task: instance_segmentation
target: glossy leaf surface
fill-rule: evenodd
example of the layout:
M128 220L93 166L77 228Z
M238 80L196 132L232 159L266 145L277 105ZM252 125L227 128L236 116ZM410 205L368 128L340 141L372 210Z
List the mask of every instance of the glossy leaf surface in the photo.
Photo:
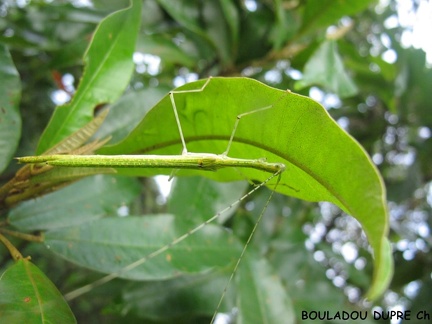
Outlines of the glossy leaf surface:
M240 114L265 107L271 108L242 117L228 156L250 159L264 158L270 162L280 162L286 164L286 169L276 190L284 194L311 201L328 201L334 203L358 220L362 225L374 250L376 269L374 284L369 296L375 296L387 286L392 273L392 262L389 245L386 238L388 227L388 219L385 200L385 190L381 177L370 159L358 143L332 120L323 107L309 98L286 91L275 89L253 80L245 78L212 78L203 91L178 93L174 95L188 151L220 154L226 150L236 117ZM157 104L131 134L123 141L114 146L102 149L99 153L110 154L130 153L153 154L179 154L182 150L170 100L168 96ZM217 172L201 172L202 175L221 181L240 180L245 178L263 181L270 175L254 170L246 170L224 169ZM200 89L204 84L204 80L182 86L177 91ZM123 173L149 175L148 170L118 170ZM187 172L179 171L177 175L188 174L196 174L196 171ZM269 188L275 187L276 179L269 182ZM165 173L158 169L157 173Z
M192 273L205 271L217 266L225 266L238 258L240 247L231 235L214 225L209 225L192 235L186 240L171 247L165 252L151 258L150 262L145 262L141 265L128 270L124 268L139 260L145 258L187 232L189 223L175 218L171 215L160 215L154 216L148 215L144 217L135 217L131 216L123 218L115 217L105 218L73 227L51 231L45 234L45 243L49 249L67 259L82 266L106 273L119 273L119 277L140 280L168 279L177 276L182 273Z
M141 1L134 0L129 8L115 12L107 17L99 24L84 58L86 67L78 89L70 103L63 106L57 107L39 142L37 152L41 154L90 121L93 115L94 108L99 104L104 104L112 102L119 97L128 84L134 65L132 59L132 55L135 48L136 37L140 21Z
M76 323L75 317L61 294L50 280L34 265L29 260L21 259L5 271L0 278L0 317L3 323Z

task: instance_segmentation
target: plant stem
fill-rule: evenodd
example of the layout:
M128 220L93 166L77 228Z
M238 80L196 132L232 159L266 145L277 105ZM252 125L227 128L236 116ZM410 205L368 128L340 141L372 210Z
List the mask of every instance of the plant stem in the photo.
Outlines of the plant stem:
M23 233L6 229L2 228L0 228L0 232L16 237L25 240L35 242L43 242L43 240L42 236L35 235Z
M7 238L1 234L0 235L0 240L5 246L9 251L12 257L15 261L17 261L23 258L23 256L21 254Z

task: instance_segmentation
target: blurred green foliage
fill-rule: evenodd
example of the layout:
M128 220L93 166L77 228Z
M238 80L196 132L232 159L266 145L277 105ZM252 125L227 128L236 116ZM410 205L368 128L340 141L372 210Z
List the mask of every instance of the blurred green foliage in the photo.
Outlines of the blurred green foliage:
M430 90L432 86L432 71L427 65L425 52L402 45L401 38L406 29L399 25L389 27L388 21L397 15L397 2L392 0L384 8L375 1L360 1L354 7L350 1L327 1L267 0L185 1L144 0L142 4L142 21L134 55L135 71L123 97L114 106L128 100L130 106L144 104L139 92L146 91L146 101L157 102L167 90L186 82L209 76L247 76L281 89L290 89L321 101L333 118L361 143L371 156L383 175L388 193L391 232L395 261L395 275L387 293L373 305L361 300L371 277L371 258L367 250L367 243L356 221L328 203L314 204L276 195L251 245L270 259L284 284L290 292L297 318L301 316L301 310L325 310L370 309L375 306L385 309L399 305L406 309L431 311L432 265L431 237L432 121L430 110ZM0 42L8 48L19 75L22 87L20 109L23 126L16 156L32 155L55 106L73 95L81 77L84 54L99 21L112 12L127 6L129 1L93 1L93 6L78 6L79 1L31 2L3 1L0 5ZM130 322L172 322L162 302L173 302L158 283L144 283L144 291L135 283L116 280L91 292L86 297L72 302L71 306L78 322L114 322L123 317ZM96 279L97 275L60 260L35 244L16 243L24 255L30 255L63 293ZM245 241L269 193L264 191L256 194L228 224L244 234ZM133 214L169 210L169 206L161 206L154 202L159 193L150 179L141 181L141 197L127 204ZM206 304L203 313L194 313L183 305L184 313L173 312L179 321L209 322ZM1 176L0 181L6 184L18 167L12 163ZM11 263L7 252L1 247L2 267L7 268ZM383 58L388 51L394 51L397 60L390 63ZM420 4L413 0L413 11ZM183 292L178 291L179 298L185 298ZM207 287L213 294L215 287ZM149 304L140 304L143 299Z

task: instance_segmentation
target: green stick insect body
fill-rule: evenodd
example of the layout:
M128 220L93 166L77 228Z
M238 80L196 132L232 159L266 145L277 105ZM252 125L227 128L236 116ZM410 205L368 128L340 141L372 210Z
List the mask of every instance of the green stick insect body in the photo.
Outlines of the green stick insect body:
M221 168L228 167L247 168L251 168L272 173L285 170L285 165L281 163L269 163L262 159L246 159L232 158L225 155L221 155L206 153L192 153L188 152L182 155L69 155L65 154L33 156L17 158L19 163L23 163L44 164L53 166L74 167L98 167L121 168L159 168L182 169L192 169L208 171L215 171Z

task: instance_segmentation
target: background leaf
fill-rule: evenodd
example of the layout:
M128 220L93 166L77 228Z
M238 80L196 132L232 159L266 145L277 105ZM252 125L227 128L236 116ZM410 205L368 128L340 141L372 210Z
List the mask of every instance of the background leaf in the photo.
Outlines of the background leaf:
M337 94L341 97L349 97L354 95L359 91L345 70L342 60L337 50L336 43L335 41L326 41L316 50L305 65L304 74L302 80L296 83L296 89L300 89L307 86L314 85L319 85L325 88L329 91Z
M33 323L76 323L75 317L63 297L51 281L34 265L29 261L25 259L20 259L3 273L0 279L0 316L3 321L10 323L18 323L22 322Z
M128 217L122 218L114 217L97 220L74 227L50 231L45 234L45 244L49 249L70 261L85 267L109 274L119 272L119 277L140 280L151 280L172 278L182 273L202 272L216 266L225 266L235 261L239 254L240 246L228 233L214 225L208 225L204 228L187 239L169 248L169 250L157 256L137 267L126 271L121 271L126 267L165 246L188 231L190 223L180 219L176 219L171 215L161 215L155 216L147 215L143 217Z
M358 222L330 203L311 203L286 196L275 194L248 250L268 262L292 299L297 320L302 322L302 310L370 310L376 306L385 310L403 307L415 313L432 303L429 293L432 251L430 237L432 227L430 201L430 184L432 177L432 153L430 101L432 82L431 57L425 46L426 36L415 37L422 29L426 1L409 0L403 1L391 0L384 6L382 1L230 1L232 12L216 8L210 12L214 27L209 29L208 10L204 1L167 1L165 6L156 0L145 0L141 14L143 22L138 33L137 58L144 57L143 62L138 63L127 88L127 95L142 91L164 89L161 93L187 82L210 76L248 76L278 89L295 89L295 84L305 78L306 65L315 52L326 42L325 32L338 37L336 53L343 62L343 70L358 89L357 95L342 98L336 94L329 82L312 83L298 91L319 101L333 118L363 146L383 175L388 192L390 220L389 238L393 245L397 272L387 292L373 303L363 303L362 299L371 279L373 261L366 238ZM75 2L68 3L31 1L23 2L10 1L2 8L0 20L0 40L7 45L20 76L23 92L20 107L23 123L17 156L31 155L56 103L57 94L72 94L82 74L82 57L98 22L112 11L128 7L129 1L94 0L83 8ZM206 302L214 297L213 284L203 284L201 294L194 294L198 287L186 289L188 294L171 299L164 285L173 292L183 277L147 283L152 290L140 292L146 299L142 311L133 306L133 297L126 299L120 295L133 287L136 298L140 296L136 282L115 280L70 303L79 322L137 322L162 320L171 323L210 322L201 304L194 312L193 301ZM41 244L27 244L11 239L25 255L31 255L59 288L66 292L96 280L100 275L60 259ZM268 189L262 188L237 208L235 217L228 219L223 225L244 243L269 194ZM128 206L134 215L164 212L169 208L158 195L150 179L141 180L141 196ZM124 138L142 115L122 108L114 115L115 105L111 107L112 120L100 134L116 133L113 144ZM188 204L192 202L193 180L187 185L178 187L176 208L198 221L204 216L202 207L185 206L181 210L182 190ZM177 140L175 128L165 130L165 120L173 115L170 109L155 120L162 131L173 132L172 140ZM18 166L13 162L0 178L1 184L7 183ZM253 130L276 128L284 122L264 121ZM251 177L245 170L231 170L239 180ZM131 101L131 107L145 106L149 97ZM192 10L183 18L172 12L183 7ZM175 318L162 316L180 308L187 310ZM182 19L195 19L198 30L190 29ZM0 209L1 223L7 227L7 210ZM231 300L223 311L231 315L235 303ZM401 25L407 6L412 19ZM9 260L8 251L0 246L3 259ZM222 51L230 54L229 62L221 60ZM405 40L419 39L415 49ZM232 129L233 119L227 122L227 134ZM173 153L178 154L182 151L179 144ZM237 289L232 285L230 300ZM224 282L215 280L215 285L222 286ZM239 125L248 124L246 116ZM321 131L317 140L327 134ZM352 180L351 186L355 187L357 180ZM66 202L67 195L58 199ZM222 112L226 106L218 104ZM267 152L258 152L260 158Z
M21 231L46 230L72 226L92 221L107 215L116 213L117 209L124 205L126 205L139 194L140 190L139 184L135 179L120 177L98 175L84 179L58 191L54 192L43 197L27 201L12 209L8 216L9 222ZM65 201L63 197L69 197Z
M375 2L375 0L356 1L344 0L339 0L335 1L329 0L320 1L312 0L307 0L303 16L303 21L300 32L305 32L324 27L335 23L343 17L355 14L367 8L370 4Z
M1 82L0 93L0 173L7 167L17 147L21 132L21 117L18 109L21 87L18 73L14 65L8 50L4 45L0 43L0 78Z
M165 0L157 0L160 4L167 12L188 29L200 36L218 55L218 57L224 65L231 65L233 58L233 54L235 50L234 44L238 37L238 33L237 12L233 3L231 0L213 1L206 0L198 3L196 2L178 1L174 2Z
M122 298L131 307L129 311L135 314L140 318L145 319L150 319L156 321L177 322L186 322L191 320L189 315L197 313L201 315L213 316L214 312L227 281L229 273L225 268L223 271L212 271L208 273L197 275L182 276L168 280L139 283L136 282L132 285L128 285L123 291ZM232 296L226 296L221 311L225 311L230 308L226 305L231 301L230 307L232 307Z
M58 107L54 113L39 142L37 150L39 155L66 137L83 126L91 120L94 108L99 104L109 103L118 98L128 84L134 65L131 59L135 48L136 36L139 27L141 7L141 1L133 0L131 7L111 14L99 25L84 57L86 67L78 89L70 104Z
M187 67L193 66L194 62L193 58L191 57L191 53L186 53L176 44L169 38L163 34L145 35L139 34L137 42L137 50L143 53L147 53L151 54L156 55L164 60L165 64L180 64Z
M292 302L287 294L279 277L273 273L270 265L263 259L260 260L256 257L250 259L248 254L241 264L236 282L239 291L238 300L239 311L238 318L238 323L272 323L277 322L283 318L285 324L295 323L295 319Z
M115 143L118 142L127 136L143 118L148 111L169 91L169 88L157 87L159 88L151 88L126 94L117 101L109 108L109 112L103 124L95 134L93 138L104 138L111 137L111 143Z
M168 211L183 219L192 221L193 223L200 224L213 215L220 212L229 205L237 201L243 194L247 187L247 183L243 181L227 183L218 183L202 177L184 177L180 178L175 178L168 203ZM222 224L236 211L237 204L218 218L218 223Z

